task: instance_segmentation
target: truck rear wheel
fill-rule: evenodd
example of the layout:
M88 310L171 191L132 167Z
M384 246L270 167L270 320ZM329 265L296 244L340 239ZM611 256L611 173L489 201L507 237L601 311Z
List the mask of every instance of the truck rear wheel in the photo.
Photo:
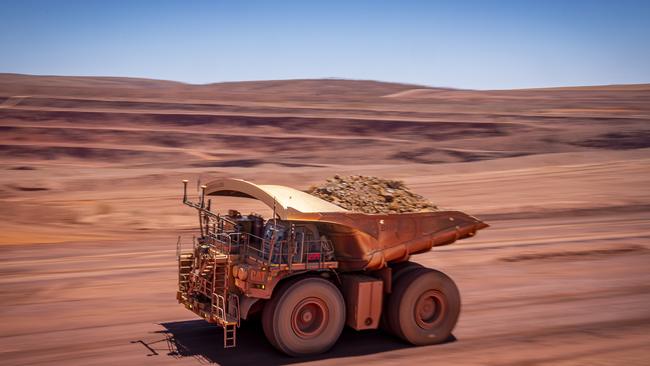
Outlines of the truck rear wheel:
M300 356L321 353L330 349L339 338L345 323L345 304L341 293L337 287L325 279L315 277L311 277L289 283L278 290L264 308L262 319L264 333L271 344L279 350L291 356Z
M391 278L391 282L393 287L392 292L396 291L395 290L395 286L404 275L414 270L424 268L423 266L417 263L409 261L406 261L398 263L392 264L390 265L392 272ZM398 333L394 330L394 326L388 316L389 311L387 310L388 304L389 294L384 299L384 309L382 312L380 325L381 329L385 331L396 335Z
M415 345L426 345L440 343L448 339L458 320L461 305L459 292L455 284L448 276L441 272L426 268L421 268L408 272L399 278L388 301L387 316L392 329L396 335L406 341Z
M421 265L417 263L409 261L405 261L391 265L392 271L392 279L393 283L397 282L403 275L413 270L417 269L426 268Z

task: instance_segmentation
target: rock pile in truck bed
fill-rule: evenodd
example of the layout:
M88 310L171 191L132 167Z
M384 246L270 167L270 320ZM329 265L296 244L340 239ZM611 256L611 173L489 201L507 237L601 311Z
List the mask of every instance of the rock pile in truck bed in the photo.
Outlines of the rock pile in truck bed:
M376 177L362 176L351 176L343 177L336 175L320 185L311 187L307 192L351 211L375 214L380 213L398 213L432 211L438 210L436 206L423 197L412 192L401 181L384 179Z

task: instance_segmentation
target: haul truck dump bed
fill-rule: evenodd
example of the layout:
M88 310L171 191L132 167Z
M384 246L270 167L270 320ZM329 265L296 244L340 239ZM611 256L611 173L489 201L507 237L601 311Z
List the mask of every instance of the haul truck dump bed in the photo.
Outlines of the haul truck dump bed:
M429 344L444 341L454 327L459 313L460 299L454 282L443 274L408 261L410 256L472 236L488 224L459 211L442 211L400 214L366 214L352 212L296 189L275 185L257 185L240 179L218 179L202 187L199 203L189 202L186 187L183 202L198 210L201 235L190 252L179 251L179 289L177 297L186 307L211 322L217 323L224 328L224 346L234 346L236 342L236 328L241 320L261 311L263 327L268 339L276 348L292 356L322 352L333 346L345 323L358 330L377 328L380 322L385 328L413 344ZM212 212L210 196L226 196L258 199L274 210L273 217L266 219L254 214L244 216L234 209L224 216Z
M472 236L487 225L480 220L458 211L445 211L398 214L375 214L353 213L333 204L293 188L274 185L257 185L243 180L233 179L222 179L207 184L205 195L245 197L257 199L276 209L277 217L282 220L293 221L314 222L322 233L327 233L334 246L335 254L342 270L377 269L385 267L388 262L408 260L409 255L428 251L434 246L450 244L457 240Z

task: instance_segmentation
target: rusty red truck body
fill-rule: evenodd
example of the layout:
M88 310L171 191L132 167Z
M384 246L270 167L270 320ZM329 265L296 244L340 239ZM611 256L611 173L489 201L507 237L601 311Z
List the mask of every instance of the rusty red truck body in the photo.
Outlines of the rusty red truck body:
M411 256L473 236L488 225L476 218L458 211L442 211L394 214L369 214L350 212L329 202L289 187L274 185L259 185L239 179L219 179L202 186L198 203L188 201L186 180L183 202L198 211L200 234L189 251L178 247L179 280L177 298L180 303L207 321L224 327L224 347L235 347L237 328L241 321L260 314L264 332L271 344L284 353L295 356L325 352L334 345L345 324L357 330L382 328L415 345L433 344L445 341L455 326L460 310L460 295L454 282L444 274L409 261ZM273 217L265 218L257 214L243 215L235 209L222 216L212 210L212 198L220 196L240 197L259 200L273 209Z

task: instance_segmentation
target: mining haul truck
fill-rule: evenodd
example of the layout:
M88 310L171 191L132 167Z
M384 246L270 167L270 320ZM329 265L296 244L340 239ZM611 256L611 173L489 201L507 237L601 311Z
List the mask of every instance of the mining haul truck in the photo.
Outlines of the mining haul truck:
M368 214L352 212L296 189L277 185L258 185L240 179L219 179L202 186L198 202L191 202L187 196L187 181L184 181L184 203L198 210L200 234L195 239L191 250L184 250L179 242L177 248L179 273L177 299L184 306L209 322L222 326L224 347L236 347L236 333L241 321L260 316L264 332L270 344L288 355L299 356L325 352L335 344L346 324L356 330L376 329L380 326L413 345L428 345L443 342L449 338L460 313L459 291L453 281L443 273L409 261L411 255L427 252L433 247L450 244L458 240L474 236L477 231L489 225L460 211L445 211L393 214ZM273 216L266 219L257 214L243 215L234 209L221 216L211 206L211 196L241 197L260 200L273 209Z

